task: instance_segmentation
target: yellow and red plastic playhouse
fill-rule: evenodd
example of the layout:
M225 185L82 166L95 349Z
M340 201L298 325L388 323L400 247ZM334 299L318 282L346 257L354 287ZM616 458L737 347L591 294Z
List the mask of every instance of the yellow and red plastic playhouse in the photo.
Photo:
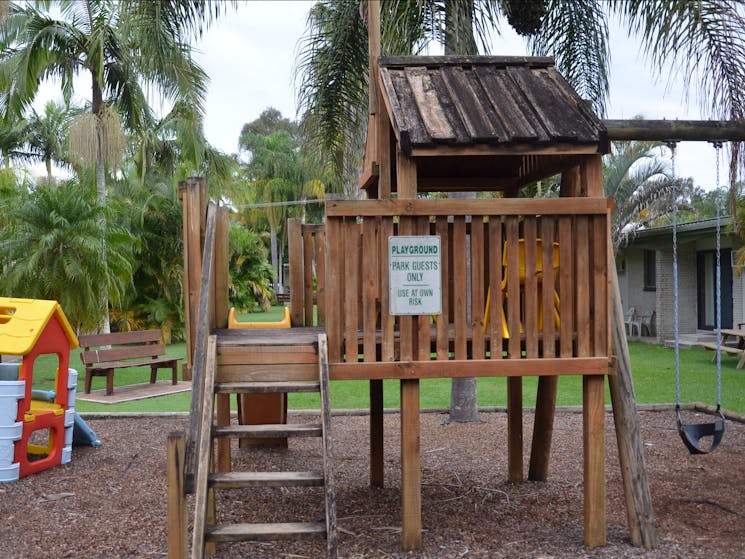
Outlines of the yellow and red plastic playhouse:
M16 467L21 478L69 461L70 444L66 440L71 438L75 380L76 374L68 369L70 350L78 347L78 340L59 304L55 301L0 297L0 354L21 356L20 364L2 364L7 371L0 384L7 386L7 394L0 396L0 406L7 410L9 401L18 399L14 425L20 432L20 439L14 443L13 464L5 468ZM34 365L38 356L47 354L57 355L58 365L55 377L53 398L48 402L32 399ZM36 431L48 431L47 443L33 445L30 441ZM66 450L68 459L62 459Z

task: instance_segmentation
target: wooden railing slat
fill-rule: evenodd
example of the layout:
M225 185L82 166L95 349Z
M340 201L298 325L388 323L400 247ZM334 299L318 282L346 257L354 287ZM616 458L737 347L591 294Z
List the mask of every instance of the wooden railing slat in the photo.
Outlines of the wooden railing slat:
M526 357L533 358L538 357L538 301L537 260L536 247L537 243L536 222L536 216L525 216L523 224L524 230L523 237L525 277L523 292L525 306L524 311L525 349Z
M454 220L453 237L453 266L452 270L453 284L453 313L455 329L455 360L467 359L467 301L466 297L467 285L466 223L464 216L456 216Z
M484 279L485 252L484 241L484 227L483 216L476 215L472 217L471 238L471 317L472 339L472 359L483 359L485 355L484 328L484 302L485 298Z

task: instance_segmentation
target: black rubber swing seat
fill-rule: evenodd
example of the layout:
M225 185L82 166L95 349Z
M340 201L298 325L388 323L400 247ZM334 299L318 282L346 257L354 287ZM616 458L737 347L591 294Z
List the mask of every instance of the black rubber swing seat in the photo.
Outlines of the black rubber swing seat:
M720 417L713 422L696 424L684 424L681 419L679 408L677 414L678 431L685 445L691 454L707 454L712 452L718 447L722 440L725 430L725 424L724 417L719 409L718 412ZM712 441L708 449L701 448L701 440L707 437L712 437Z

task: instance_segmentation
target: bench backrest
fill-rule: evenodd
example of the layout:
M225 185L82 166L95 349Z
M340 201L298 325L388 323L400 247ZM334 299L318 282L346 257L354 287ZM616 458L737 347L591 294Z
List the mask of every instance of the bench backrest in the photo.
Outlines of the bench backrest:
M79 335L79 343L82 348L81 359L86 365L90 364L101 363L137 358L150 357L155 358L165 353L165 347L162 341L162 334L160 330L147 330L143 331L121 332L107 334ZM111 349L92 349L101 346L111 346Z

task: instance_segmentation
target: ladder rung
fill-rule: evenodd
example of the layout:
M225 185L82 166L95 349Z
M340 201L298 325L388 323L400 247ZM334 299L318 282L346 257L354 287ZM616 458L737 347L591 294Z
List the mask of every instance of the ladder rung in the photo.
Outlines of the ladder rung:
M239 524L208 525L205 534L205 540L213 542L260 541L286 540L301 539L324 538L326 534L325 523L273 523L257 524L245 523Z
M290 381L262 382L224 382L216 383L215 388L215 392L220 393L285 393L308 392L319 392L321 384L317 381Z
M320 423L311 423L307 424L278 424L244 425L214 426L212 430L213 437L256 438L302 437L318 437L322 436L322 427Z
M218 489L228 489L252 487L289 487L320 486L324 485L324 477L322 473L302 471L298 472L233 472L213 473L209 475L208 482L209 486Z

